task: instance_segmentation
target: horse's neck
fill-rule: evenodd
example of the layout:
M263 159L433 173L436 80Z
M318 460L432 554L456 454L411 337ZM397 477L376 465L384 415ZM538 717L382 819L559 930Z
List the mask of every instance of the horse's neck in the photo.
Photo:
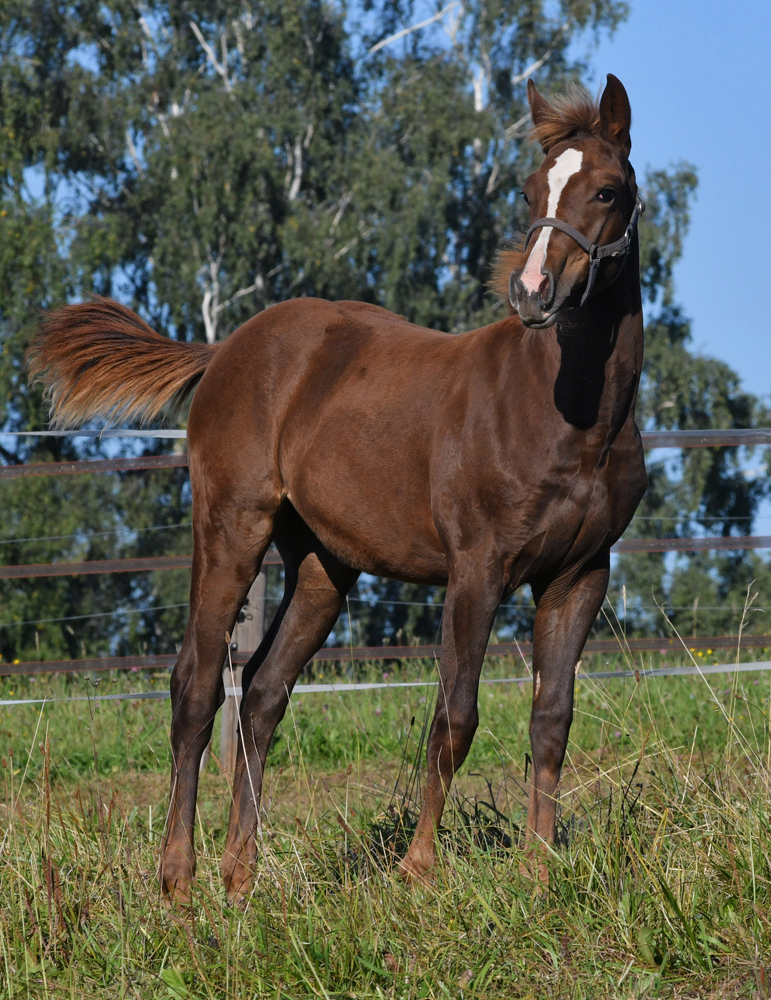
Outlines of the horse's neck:
M596 430L603 437L616 434L633 412L643 357L643 326L639 279L639 266L635 247L619 280L597 296L594 302L566 317L563 322L558 322L552 349L558 353L558 369L554 385L554 403L568 424L586 431Z

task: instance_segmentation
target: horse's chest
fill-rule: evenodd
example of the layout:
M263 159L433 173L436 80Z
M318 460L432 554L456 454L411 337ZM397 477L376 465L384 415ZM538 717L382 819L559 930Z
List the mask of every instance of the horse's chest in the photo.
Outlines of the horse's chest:
M588 559L601 549L614 543L626 528L644 492L646 481L642 456L633 452L608 455L607 460L594 464L576 463L570 468L549 471L541 476L519 477L508 485L508 502L502 514L501 535L506 536L505 545L512 553L523 547L533 548L532 538L540 538L538 555L534 558L540 570L558 570L560 566Z

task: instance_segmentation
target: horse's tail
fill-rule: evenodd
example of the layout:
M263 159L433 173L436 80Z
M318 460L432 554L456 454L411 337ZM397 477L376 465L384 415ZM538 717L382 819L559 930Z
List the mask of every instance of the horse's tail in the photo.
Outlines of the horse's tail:
M132 419L145 423L157 417L164 408L176 412L194 389L214 355L217 345L178 342L158 334L133 311L111 299L96 297L89 302L66 306L48 315L35 342L31 345L27 356L31 377L44 383L50 404L51 422L54 427L76 427L91 419L112 421Z

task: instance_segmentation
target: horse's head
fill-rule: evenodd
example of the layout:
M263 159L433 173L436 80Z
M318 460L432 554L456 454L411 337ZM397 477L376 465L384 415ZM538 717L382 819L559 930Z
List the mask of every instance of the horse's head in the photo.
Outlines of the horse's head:
M638 200L634 171L629 163L631 111L626 91L616 76L608 75L607 84L598 106L583 96L551 105L529 80L528 93L535 134L546 155L543 164L524 183L523 193L530 209L530 227L523 249L501 256L500 266L506 270L510 303L527 327L544 328L553 325L564 308L581 305L591 296L599 294L621 273L643 204Z

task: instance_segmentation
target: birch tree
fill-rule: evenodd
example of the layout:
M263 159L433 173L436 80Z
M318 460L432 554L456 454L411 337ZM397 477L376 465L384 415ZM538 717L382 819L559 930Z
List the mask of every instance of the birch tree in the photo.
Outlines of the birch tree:
M327 0L111 0L85 5L65 0L9 0L0 7L0 314L3 430L43 427L45 410L23 374L23 348L43 309L95 292L120 298L173 338L214 342L269 305L299 295L370 300L436 329L460 332L505 314L505 306L489 295L486 284L497 248L516 235L526 216L518 190L542 155L530 141L525 85L533 74L546 94L587 78L582 56L597 35L613 31L628 10L619 0L452 0L435 4L370 0L346 6ZM13 540L1 560L26 562L189 551L189 509L185 474L172 472L5 485L0 534ZM173 651L184 623L185 580L178 574L3 582L0 651L7 658L100 653ZM650 209L643 224L643 274L652 324L640 414L649 426L741 426L763 417L729 369L689 352L687 322L677 309L671 271L680 253L695 176L688 166L654 172L645 182ZM678 516L677 531L692 530L685 506L701 525L735 532L738 517L752 518L764 489L723 452L684 456L677 469L655 468L646 516ZM442 592L365 579L358 594L355 639L368 643L437 638ZM62 459L102 454L98 442L0 439L3 461ZM621 573L643 605L652 586L671 599L676 579L689 594L689 559L675 578L662 560L622 565ZM731 594L758 566L744 557L708 562L708 576ZM500 616L500 632L528 629L529 611L523 601ZM67 620L6 628L3 623L44 619ZM653 522L638 521L632 530L657 532ZM651 627L641 609L638 627Z

